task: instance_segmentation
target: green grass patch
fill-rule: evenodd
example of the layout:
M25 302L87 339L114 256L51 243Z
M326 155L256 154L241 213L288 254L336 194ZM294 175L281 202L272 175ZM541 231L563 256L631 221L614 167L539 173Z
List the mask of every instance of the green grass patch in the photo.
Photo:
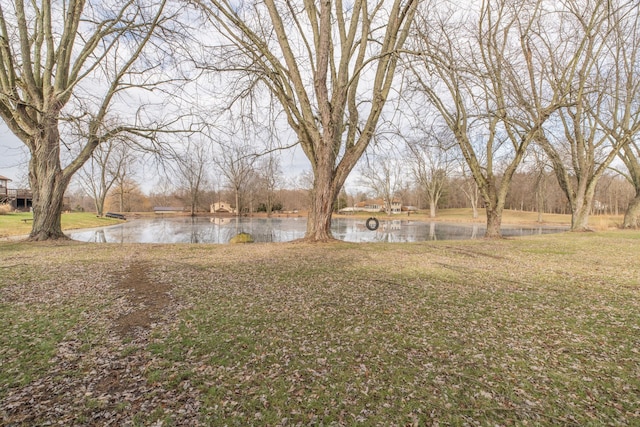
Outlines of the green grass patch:
M28 235L31 231L33 214L30 212L17 212L0 215L0 238L13 236ZM84 212L74 212L70 213L63 213L61 219L61 225L63 230L100 227L120 223L121 221L116 219L97 217L94 213Z
M67 332L77 321L78 311L71 308L64 308L53 310L41 307L31 307L27 309L14 307L9 304L0 304L0 322L3 326L3 331L0 335L0 389L0 399L11 388L25 386L35 379L45 374L52 364L51 360L56 353L57 347Z

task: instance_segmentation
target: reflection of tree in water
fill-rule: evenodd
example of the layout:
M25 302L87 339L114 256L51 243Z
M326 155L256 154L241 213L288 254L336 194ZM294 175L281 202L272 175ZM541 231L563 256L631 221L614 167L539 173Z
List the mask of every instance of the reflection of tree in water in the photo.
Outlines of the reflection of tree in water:
M485 229L475 224L470 227L466 225L449 224L432 221L427 223L418 221L393 220L381 222L381 226L372 237L362 233L362 239L355 239L355 241L400 242L412 242L446 240L473 239L477 238L479 232L483 232ZM519 231L518 235L526 234L522 231Z
M191 222L191 234L190 243L196 243L205 242L205 240L203 240L204 236L204 232L201 228L197 226L197 219L196 217L192 217L190 218Z
M433 241L437 240L436 229L436 223L434 222L430 222L429 227L429 236L428 240L433 240Z
M479 228L477 224L473 224L472 229L471 239L476 239L477 237L478 232Z
M93 235L93 239L89 241L91 242L98 243L106 243L107 241L104 228L99 230L96 230Z

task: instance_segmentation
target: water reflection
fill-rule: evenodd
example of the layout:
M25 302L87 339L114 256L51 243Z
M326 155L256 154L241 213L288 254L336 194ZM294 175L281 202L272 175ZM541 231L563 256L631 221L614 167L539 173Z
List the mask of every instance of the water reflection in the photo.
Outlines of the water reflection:
M96 230L76 231L69 234L72 239L88 242L108 243L228 243L231 238L242 232L251 234L256 242L284 242L303 238L306 230L306 218L228 218L177 217L175 218L157 218L133 220L114 226ZM379 228L375 231L368 230L365 225L366 219L356 218L334 218L332 222L332 232L336 238L351 242L411 242L445 240L474 239L484 237L485 227L479 224L455 224L406 220L381 220ZM501 230L504 236L518 236L561 232L567 229L560 227L505 227Z

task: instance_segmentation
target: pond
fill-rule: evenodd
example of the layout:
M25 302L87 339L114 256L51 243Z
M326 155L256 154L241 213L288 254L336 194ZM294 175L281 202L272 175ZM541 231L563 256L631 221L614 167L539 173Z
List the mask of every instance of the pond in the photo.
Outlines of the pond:
M73 231L67 234L74 240L89 242L128 243L226 243L240 232L250 233L256 242L284 242L303 238L306 230L306 218L258 218L244 217L240 218L200 217L165 217L133 220L114 226L89 230ZM335 238L350 242L414 242L434 240L450 240L483 238L485 231L485 224L455 224L439 222L427 222L403 219L380 220L379 228L373 232L366 228L366 218L347 218L339 217L332 220L332 231ZM563 227L507 226L502 228L502 236L521 236L562 232L568 229Z

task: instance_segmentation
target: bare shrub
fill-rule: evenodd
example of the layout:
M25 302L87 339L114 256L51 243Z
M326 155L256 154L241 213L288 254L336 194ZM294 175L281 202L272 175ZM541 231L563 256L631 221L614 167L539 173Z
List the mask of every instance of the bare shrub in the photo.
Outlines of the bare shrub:
M12 211L12 207L10 204L6 203L0 203L0 215L5 215L11 212Z

